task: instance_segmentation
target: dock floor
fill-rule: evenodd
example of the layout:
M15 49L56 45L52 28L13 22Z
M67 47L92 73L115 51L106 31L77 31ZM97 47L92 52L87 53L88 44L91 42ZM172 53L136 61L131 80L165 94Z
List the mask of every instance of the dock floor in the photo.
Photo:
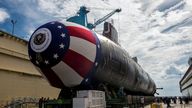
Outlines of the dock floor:
M162 104L163 107L162 108L192 108L192 102L188 103L190 104L182 104L176 103L178 104L171 103L171 105L170 103L171 107L167 107L167 105L163 103L159 103ZM162 107L151 107L151 105L147 105L147 106L144 107L147 108L160 108Z

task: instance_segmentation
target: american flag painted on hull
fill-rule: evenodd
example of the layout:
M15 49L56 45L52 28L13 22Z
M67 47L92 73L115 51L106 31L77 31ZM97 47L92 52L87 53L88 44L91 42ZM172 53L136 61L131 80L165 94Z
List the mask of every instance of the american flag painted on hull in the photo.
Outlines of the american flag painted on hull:
M73 87L81 84L82 81L86 79L89 73L97 66L98 62L97 58L100 46L97 36L90 30L80 25L68 22L62 23L55 21L43 25L38 28L32 35L30 39L29 45L29 57L32 62L41 69L42 72L51 85L60 88L64 87L62 86Z

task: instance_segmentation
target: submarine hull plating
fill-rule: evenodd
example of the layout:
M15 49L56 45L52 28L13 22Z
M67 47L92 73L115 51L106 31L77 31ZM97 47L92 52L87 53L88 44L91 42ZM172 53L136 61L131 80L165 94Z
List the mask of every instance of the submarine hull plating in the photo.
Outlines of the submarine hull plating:
M71 88L79 87L87 89L97 89L98 85L103 84L107 84L117 88L123 88L128 91L132 92L139 93L146 95L154 95L156 88L154 81L150 77L141 67L138 63L135 62L123 48L107 38L96 33L80 25L74 23L68 22L62 22L53 21L55 22L50 22L39 27L32 35L30 39L28 47L29 57L32 63L37 66L42 74L48 81L51 85L58 88L62 88L66 87Z

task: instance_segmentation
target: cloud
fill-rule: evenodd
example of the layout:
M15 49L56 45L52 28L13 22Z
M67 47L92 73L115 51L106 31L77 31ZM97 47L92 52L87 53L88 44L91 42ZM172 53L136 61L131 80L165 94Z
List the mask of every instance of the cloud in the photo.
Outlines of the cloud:
M167 70L166 68L166 75L171 76L171 75L175 76L179 76L181 73L181 71L180 70L175 67L177 66L169 66Z
M183 2L183 0L164 0L157 8L157 10L162 11L168 10L169 9L175 6L181 2Z
M4 22L6 19L10 18L10 16L5 9L1 8L0 9L0 23Z
M155 81L158 87L163 87L165 88L160 95L181 95L179 92L179 85L180 75L176 74L184 74L188 66L187 62L188 58L192 55L192 44L191 46L192 38L191 36L192 32L192 9L192 5L191 0L126 0L96 0L98 1L90 0L48 0L50 1L42 0L32 0L28 1L24 0L5 0L4 2L9 1L8 5L12 6L14 11L26 17L23 29L26 33L27 37L23 37L26 39L29 39L29 35L39 26L49 21L54 20L62 20L75 14L80 6L84 5L90 8L92 10L88 15L89 21L92 22L96 19L98 19L105 15L111 11L116 8L122 8L122 12L118 14L112 16L115 22L116 28L118 28L120 36L120 43L127 51L131 56L137 56L139 64L143 67L144 70L150 74L150 75ZM98 26L99 29L102 26Z
M119 14L115 14L112 18L115 20L115 24L119 26L120 40L121 44L127 51L132 56L137 56L140 64L146 72L148 72L155 81L158 87L164 87L164 91L160 91L161 95L180 95L179 90L179 82L181 75L179 74L184 74L188 66L187 61L188 57L192 55L192 47L190 43L192 42L191 32L191 23L192 25L191 14L192 8L190 8L191 5L189 1L175 0L168 1L166 0L153 0L143 1L127 0L129 1L119 0L120 1L112 0L103 1L81 0L83 1L75 0L67 1L51 0L47 1L43 0L39 0L30 4L32 5L28 7L22 6L27 10L22 10L24 15L29 18L26 30L30 34L37 26L42 24L50 20L61 20L65 18L73 15L76 13L80 6L84 5L90 7L91 11L88 16L89 20L93 22L94 19L98 19L113 10L108 10L105 8L113 8L113 9L121 7L123 11ZM34 10L34 5L37 7ZM33 23L29 22L32 21Z
M110 12L103 8L114 8L122 7L122 12L113 16L117 28L120 28L119 32L120 34L120 41L123 47L129 52L131 56L137 56L139 61L139 62L146 72L148 72L155 81L158 87L162 86L165 88L161 95L180 95L179 90L179 81L181 76L177 74L184 74L188 66L187 64L187 60L190 55L192 55L192 47L190 43L192 42L191 32L191 20L192 10L189 0L169 0L171 1L163 0L156 0L140 1L130 0L126 1L122 0L111 0L87 1L83 0L81 1L77 0L65 1L64 2L52 0L48 1L43 0L39 0L38 4L39 8L42 12L50 14L59 18L68 17L75 14L81 5L84 5L90 7L91 11L88 18L93 20L100 18ZM103 10L94 10L95 6ZM167 82L172 82L175 84L171 84Z
M134 8L131 13L134 13L134 17L128 13L123 16L124 22L120 22L124 24L124 26L120 28L123 29L124 34L120 38L123 45L130 54L134 56L138 56L139 62L142 66L151 76L155 80L156 84L162 86L166 86L166 92L162 92L161 96L162 95L174 95L174 93L169 94L172 89L175 88L175 94L180 95L179 90L179 82L181 75L176 74L184 74L188 66L187 62L188 58L192 55L192 51L190 49L192 48L191 43L192 39L191 34L191 14L192 16L191 10L192 10L189 6L188 2L176 0L172 2L175 5L167 5L166 1L160 0L153 2L149 0L148 3L142 3L141 8ZM169 86L171 85L163 80L168 79L170 80L175 79L174 85L173 87ZM180 6L181 2L183 8L175 8ZM134 5L133 3L130 4ZM169 72L172 71L173 73Z

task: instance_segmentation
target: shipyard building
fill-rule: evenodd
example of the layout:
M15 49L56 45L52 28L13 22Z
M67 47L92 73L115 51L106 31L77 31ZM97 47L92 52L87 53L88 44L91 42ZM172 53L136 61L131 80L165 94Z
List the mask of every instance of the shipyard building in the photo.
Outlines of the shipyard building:
M192 97L192 56L191 59L190 57L188 61L189 67L184 75L180 81L180 90L184 97L185 96Z
M58 95L60 91L59 89L51 87L48 82L44 79L35 67L30 61L28 55L27 45L28 43L26 40L22 39L0 30L0 105L4 104L17 98L23 98L27 97L38 98L42 97L57 98Z

